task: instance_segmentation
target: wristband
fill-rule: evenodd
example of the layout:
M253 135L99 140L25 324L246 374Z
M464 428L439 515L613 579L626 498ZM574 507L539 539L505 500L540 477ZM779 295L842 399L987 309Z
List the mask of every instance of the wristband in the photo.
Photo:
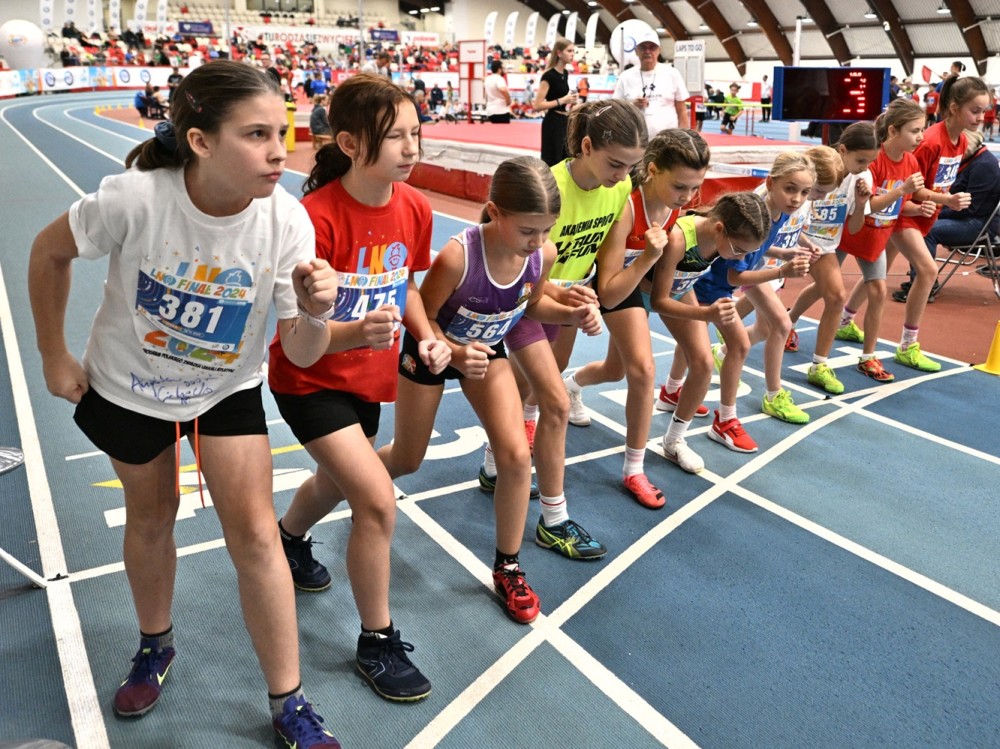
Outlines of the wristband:
M319 316L314 315L306 310L300 301L297 304L299 313L299 317L303 319L310 325L320 328L325 328L327 321L333 316L335 309L335 303L331 304L329 308Z

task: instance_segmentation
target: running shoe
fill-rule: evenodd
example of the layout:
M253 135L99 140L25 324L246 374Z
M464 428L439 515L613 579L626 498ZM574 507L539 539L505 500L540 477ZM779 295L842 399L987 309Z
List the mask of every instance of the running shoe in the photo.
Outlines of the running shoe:
M860 343L864 343L864 332L852 319L846 324L837 329L834 337L838 340L848 341Z
M524 422L525 432L528 442L530 452L533 456L533 449L537 424L536 420L525 420Z
M876 358L871 358L867 359L859 359L857 370L880 383L885 383L894 381L894 375L884 369L880 360Z
M311 706L302 696L292 696L285 701L282 713L273 720L273 727L277 735L288 749L341 749L340 743L322 724L324 719L316 713Z
M496 476L490 477L485 472L485 467L481 465L478 477L481 491L491 494L495 492L496 486ZM538 486L534 480L530 484L529 500L538 500L540 496Z
M789 333L784 349L787 352L797 352L799 349L799 338L798 333L793 329Z
M377 633L363 633L359 636L356 657L357 671L378 696L390 701L403 702L413 702L426 698L431 692L431 685L429 681L411 661L407 654L414 651L414 646L402 640L398 629L388 636Z
M579 389L575 392L567 386L567 392L569 396L570 403L569 414L569 423L575 426L582 427L590 426L591 418L583 404L582 393Z
M540 613L540 603L539 598L527 583L523 571L515 565L510 565L493 570L494 589L504 603L506 612L511 619L518 623L528 624L534 621Z
M941 368L941 364L928 358L922 353L918 342L912 342L905 350L900 347L897 347L894 358L895 361L905 366L926 372L938 372Z
M758 451L758 445L744 430L739 419L734 418L724 422L720 421L719 411L716 409L712 429L707 432L709 439L719 443L734 451L744 453L752 453Z
M570 519L553 526L545 526L540 518L536 527L535 543L539 546L553 550L570 559L593 560L603 557L607 552L606 548L592 537L584 528Z
M688 445L684 439L668 441L665 434L662 440L662 446L665 457L679 466L685 471L691 473L698 473L704 470L705 465L703 459Z
M290 567L294 584L298 589L309 592L319 592L325 590L331 586L332 579L326 567L315 560L310 549L314 543L310 534L306 534L301 540L297 540L286 538L284 533L281 533L282 546Z
M623 482L624 487L632 494L634 499L641 505L650 509L661 509L665 504L665 498L661 490L651 483L645 474L635 474L624 477Z
M721 371L724 359L721 350L723 344L720 343L712 345L711 351L716 372L721 375Z
M771 401L765 395L762 400L762 412L768 415L788 423L800 425L809 422L810 416L795 405L788 390L781 389Z
M679 403L682 387L671 393L667 393L666 385L662 385L660 389L658 397L654 404L656 410L663 411L673 412ZM695 417L707 417L709 414L709 410L703 403L696 408Z
M837 378L833 370L825 363L813 364L807 372L807 380L810 384L820 388L831 394L836 395L840 394L844 392L844 386Z
M113 705L115 713L123 717L139 717L145 714L155 706L162 692L162 686L175 656L175 650L172 646L158 649L158 640L154 638L141 638L139 650L132 660L133 666L128 676L115 692Z

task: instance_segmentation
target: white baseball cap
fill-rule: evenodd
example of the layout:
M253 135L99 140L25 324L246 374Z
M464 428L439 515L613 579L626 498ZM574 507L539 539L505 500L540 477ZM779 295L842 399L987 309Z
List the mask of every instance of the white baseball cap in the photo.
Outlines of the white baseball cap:
M644 43L650 43L655 44L658 48L660 45L660 39L658 34L651 29L648 29L635 35L634 42L636 47Z

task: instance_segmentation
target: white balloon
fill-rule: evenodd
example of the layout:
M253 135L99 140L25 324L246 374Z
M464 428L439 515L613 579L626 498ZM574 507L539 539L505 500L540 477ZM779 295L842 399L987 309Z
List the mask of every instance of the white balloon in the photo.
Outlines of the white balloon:
M639 61L635 51L635 38L644 33L653 33L652 27L644 21L637 19L630 19L621 23L612 31L609 46L609 50L613 58L618 62L621 70L628 64L638 65Z
M9 66L14 69L27 69L43 67L48 64L48 58L44 51L44 36L40 28L35 24L25 20L14 19L6 22L0 27L0 53L4 58Z

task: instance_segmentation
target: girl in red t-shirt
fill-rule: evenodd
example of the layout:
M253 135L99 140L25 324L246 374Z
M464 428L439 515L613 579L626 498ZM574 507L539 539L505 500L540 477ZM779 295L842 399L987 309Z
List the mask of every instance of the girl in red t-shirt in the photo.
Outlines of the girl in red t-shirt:
M875 121L876 140L880 145L878 156L869 169L872 179L870 210L861 229L854 234L849 229L842 234L838 255L845 253L855 256L862 272L862 279L855 287L846 306L836 335L837 339L861 341L865 345L857 369L879 382L891 382L895 376L884 370L875 353L886 292L886 268L885 247L902 212L912 194L923 187L924 181L913 153L923 138L924 112L916 102L896 98ZM867 296L868 308L865 315L863 332L857 328L854 318L862 301L862 294Z
M918 341L918 331L921 319L937 275L937 266L927 249L923 237L931 230L940 207L944 205L957 211L965 209L972 201L969 193L949 194L968 144L963 131L978 129L989 102L989 89L980 78L972 77L959 78L953 77L947 80L942 88L940 103L941 121L926 130L922 142L914 153L924 178L924 187L913 195L915 203L926 203L921 210L904 211L887 245L887 266L891 267L896 256L901 253L915 271L915 277L905 297L906 306L901 340L894 357L896 362L921 371L939 371L942 365L922 354Z
M449 364L451 348L434 334L412 275L429 267L431 212L427 199L405 183L420 156L420 123L413 99L383 76L362 73L349 78L335 89L329 108L334 140L318 151L303 202L316 229L316 256L327 259L340 276L338 298L328 326L331 342L326 355L309 368L298 367L286 357L280 340L275 339L270 348L269 383L283 418L317 464L317 472L302 483L278 526L296 587L317 592L331 586L330 573L312 557L309 529L346 497L353 517L347 547L347 570L361 622L356 661L357 671L380 697L394 701L416 701L429 695L432 686L406 655L414 649L401 639L389 610L390 548L395 523L396 501L392 480L374 448L382 402L395 401L400 322L417 342L417 355L432 372L439 373Z

